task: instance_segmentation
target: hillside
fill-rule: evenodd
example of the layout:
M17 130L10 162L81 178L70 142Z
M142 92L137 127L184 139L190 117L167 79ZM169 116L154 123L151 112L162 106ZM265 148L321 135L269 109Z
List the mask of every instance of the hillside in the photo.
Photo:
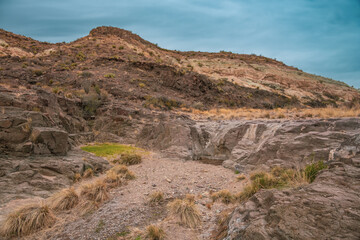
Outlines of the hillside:
M126 30L110 27L97 27L86 36L73 42L52 44L0 30L0 239L138 239L227 239L315 239L358 239L360 186L360 92L344 83L307 73L278 61L261 56L229 53L183 52L163 49Z

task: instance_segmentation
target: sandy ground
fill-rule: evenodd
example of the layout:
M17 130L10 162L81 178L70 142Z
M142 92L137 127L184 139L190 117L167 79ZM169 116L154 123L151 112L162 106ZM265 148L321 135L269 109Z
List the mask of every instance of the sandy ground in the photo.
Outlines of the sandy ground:
M162 158L160 155L152 153L144 158L141 164L128 167L136 174L136 179L128 182L128 184L111 190L111 199L106 202L94 213L88 216L82 217L78 217L74 220L66 223L55 231L51 231L47 233L45 238L50 239L108 239L125 232L132 228L136 228L143 230L150 224L155 224L161 226L166 233L166 239L176 240L211 239L212 232L218 228L217 217L221 212L234 206L225 204L218 202L214 203L210 209L205 205L212 202L210 195L211 192L223 189L227 189L235 193L241 190L243 184L236 179L236 175L232 170L226 169L221 166L210 165L192 161L173 160ZM202 217L202 225L197 229L190 229L179 225L176 220L169 217L166 206L169 201L176 198L183 198L187 194L195 194L195 202L201 213ZM162 191L165 196L165 203L155 206L148 204L149 195L154 191ZM120 236L112 239L123 239ZM38 236L30 236L30 238L38 238Z

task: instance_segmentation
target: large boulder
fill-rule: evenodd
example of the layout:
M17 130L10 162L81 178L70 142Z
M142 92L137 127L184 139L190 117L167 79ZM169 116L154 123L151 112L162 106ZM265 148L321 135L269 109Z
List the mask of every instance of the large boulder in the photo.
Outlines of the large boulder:
M62 155L66 155L67 152L69 147L68 146L68 133L62 130L54 128L41 127L37 127L32 129L31 139L34 145L34 149L33 150L35 154L49 154Z

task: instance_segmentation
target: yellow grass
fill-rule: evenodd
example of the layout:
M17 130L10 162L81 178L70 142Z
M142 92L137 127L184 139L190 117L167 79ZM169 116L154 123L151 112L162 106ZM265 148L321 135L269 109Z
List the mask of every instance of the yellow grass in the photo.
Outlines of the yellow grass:
M327 118L350 117L360 117L360 108L347 108L343 107L339 108L327 107L329 108L311 108L297 109L295 108L291 109L279 108L270 110L268 109L252 109L248 108L228 109L222 108L203 111L195 109L186 109L184 108L181 110L189 112L194 115L193 117L199 116L208 117L215 119L277 119L288 118L292 119L301 118Z
M146 235L147 239L152 240L161 240L165 239L165 233L163 229L155 225L149 225L146 229Z
M212 200L215 202L216 200L221 199L222 202L226 204L227 204L231 203L234 199L234 197L230 192L229 190L225 189L223 190L221 190L212 194L211 195Z
M17 236L17 237L27 235L39 231L39 230L53 226L56 220L56 219L50 208L44 204L33 204L27 205L22 207L14 212L10 213L7 217L1 229L2 234L8 237Z
M61 191L53 195L49 200L49 205L53 210L58 211L68 210L71 209L77 205L79 201L79 197L74 188L67 188L69 189L64 189Z
M180 221L180 223L186 226L191 228L195 228L201 224L201 215L198 209L193 201L190 201L186 199L182 200L183 199L175 199L175 200L170 203L169 203L168 207L170 211L170 214L175 217Z
M163 192L159 191L154 191L156 192L152 192L149 196L149 203L152 204L159 204L163 202L164 202L164 196Z
M95 201L97 203L101 203L105 201L109 198L107 184L102 181L98 180L98 181L89 184L85 184L81 187L81 191L80 196L86 199L91 201Z

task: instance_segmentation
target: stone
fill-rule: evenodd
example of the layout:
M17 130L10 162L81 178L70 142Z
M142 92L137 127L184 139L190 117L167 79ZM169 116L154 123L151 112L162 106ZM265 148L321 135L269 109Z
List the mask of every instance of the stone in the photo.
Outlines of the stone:
M47 154L51 153L57 155L66 155L66 154L68 150L68 133L62 130L54 128L40 127L36 127L32 129L31 139L34 144L34 153L37 154Z

